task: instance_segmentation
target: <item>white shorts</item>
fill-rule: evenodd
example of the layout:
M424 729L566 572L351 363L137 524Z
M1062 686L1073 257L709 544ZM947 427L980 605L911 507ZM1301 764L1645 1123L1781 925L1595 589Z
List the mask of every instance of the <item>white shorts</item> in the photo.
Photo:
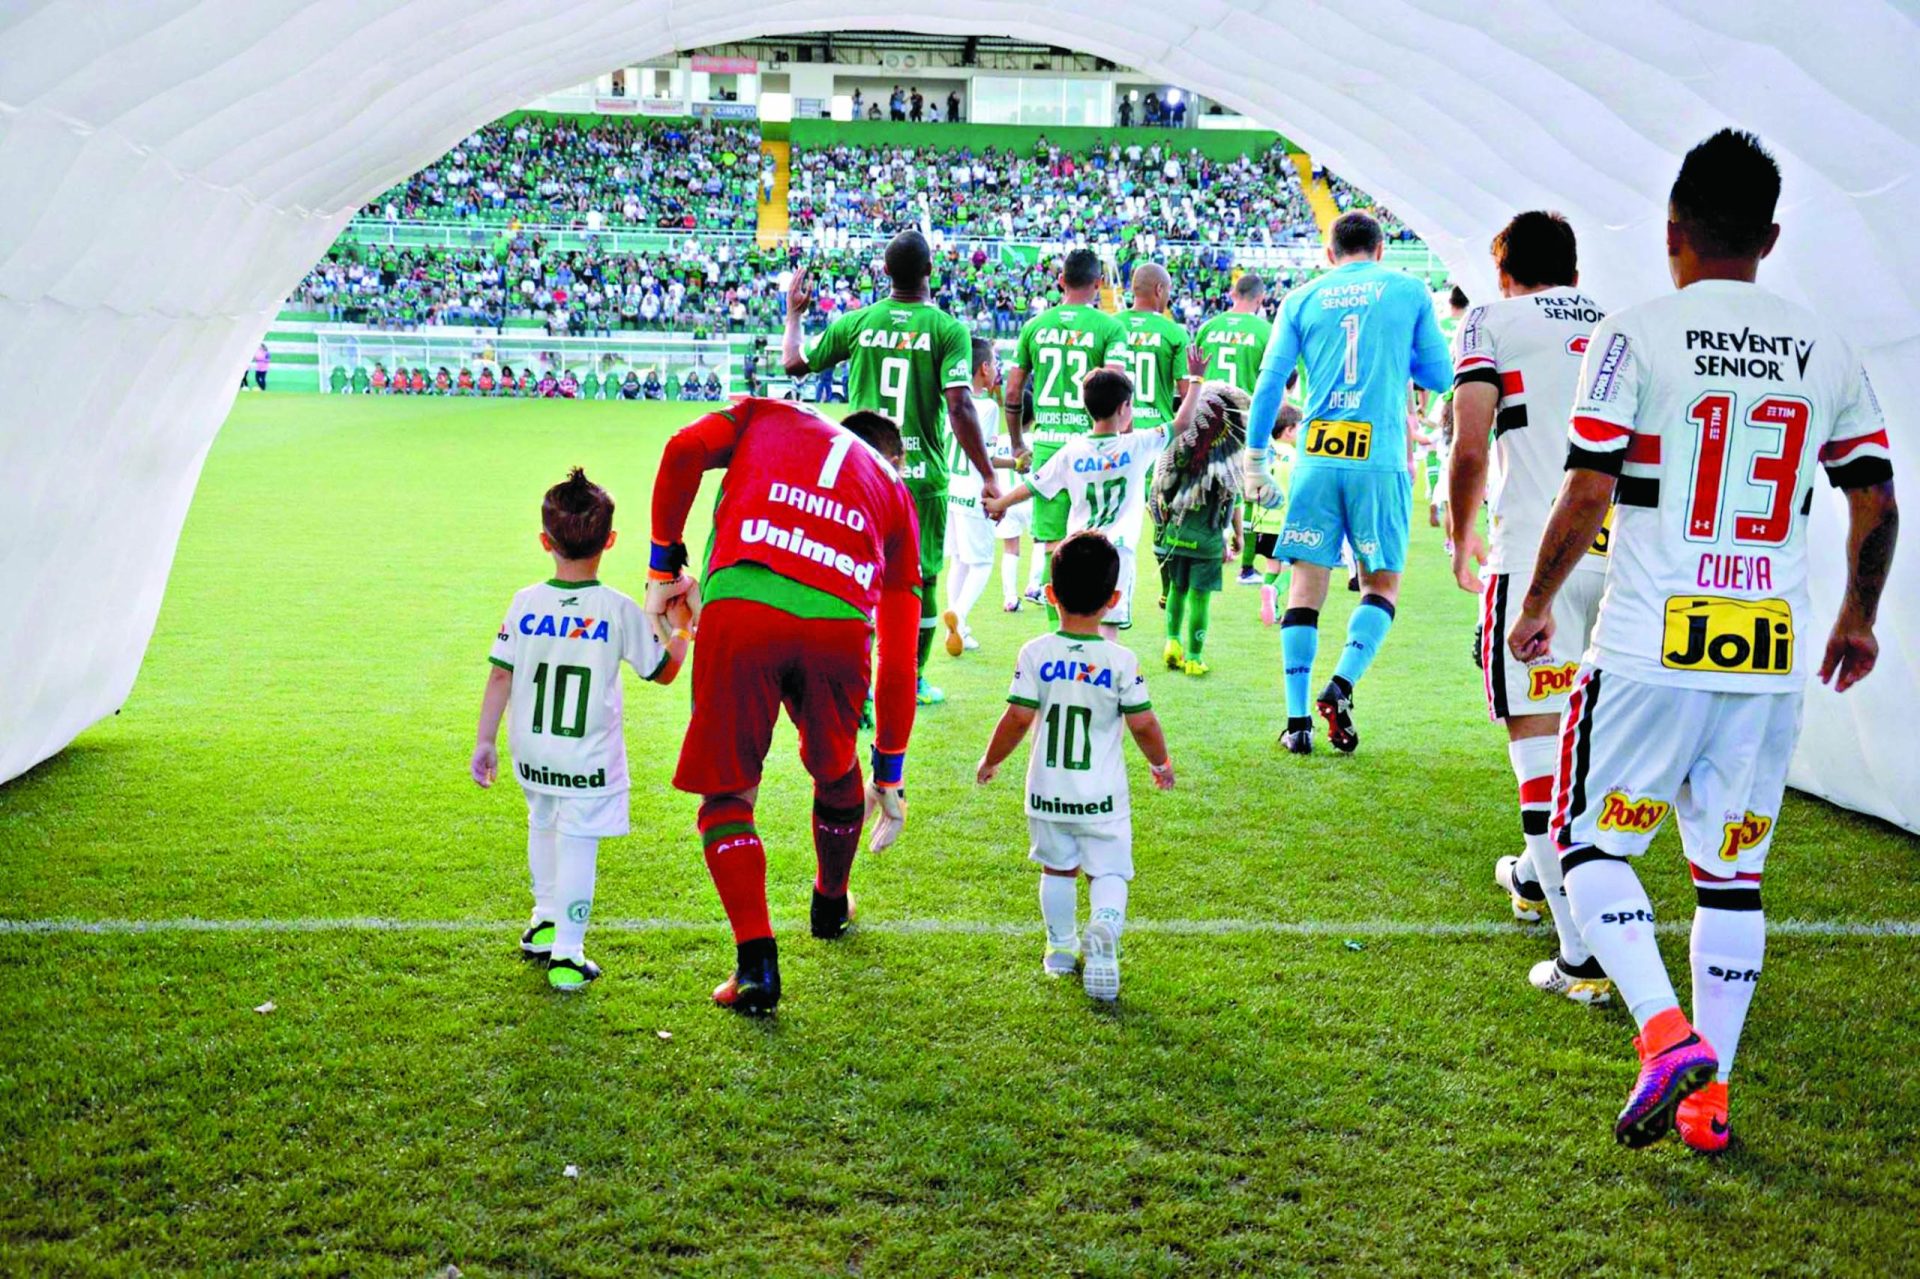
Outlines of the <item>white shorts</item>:
M1756 877L1763 871L1801 723L1803 692L1764 694L1718 692L1638 682L1584 665L1564 717L1555 790L1554 831L1563 849L1588 845L1614 857L1642 854L1670 813L1677 813L1686 859L1712 878Z
M1607 574L1579 569L1570 574L1553 604L1554 633L1549 657L1527 665L1513 658L1506 637L1530 586L1531 565L1525 572L1490 574L1485 581L1481 612L1483 681L1490 719L1497 723L1525 715L1562 715L1597 619Z
M579 795L562 795L526 790L529 813L529 828L535 830L556 830L559 834L583 838L604 838L624 836L629 833L629 793L624 790L614 793L589 796Z
M1129 882L1133 877L1132 834L1130 818L1096 822L1060 821L1029 817L1031 845L1030 859L1049 869L1062 872L1080 870L1090 878L1116 874Z
M1131 628L1131 608L1136 576L1136 553L1133 547L1116 545L1120 563L1116 587L1120 597L1116 605L1103 616L1102 622L1122 629Z
M982 512L976 503L964 504L958 501L949 501L944 550L948 559L973 567L990 566L995 560L997 549L994 523Z
M1029 533L1031 527L1035 499L1030 499L1009 508L1000 520L994 523L993 532L996 539L1005 540L1016 540Z

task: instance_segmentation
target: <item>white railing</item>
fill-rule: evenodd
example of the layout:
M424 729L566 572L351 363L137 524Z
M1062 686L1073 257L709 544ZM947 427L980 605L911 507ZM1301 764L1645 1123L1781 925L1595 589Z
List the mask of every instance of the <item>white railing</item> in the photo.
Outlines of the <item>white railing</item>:
M744 390L739 361L728 339L700 339L668 332L621 332L595 337L553 337L534 330L507 330L449 327L398 332L332 326L316 329L320 389L330 390L334 368L343 369L350 379L356 369L370 371L376 363L389 370L423 368L429 381L443 367L456 376L464 368L478 375L481 370L510 366L518 372L530 368L538 373L570 371L582 379L590 372L601 380L633 370L643 379L652 370L677 385L687 370L715 371L727 393ZM762 358L761 371L764 377L774 360Z

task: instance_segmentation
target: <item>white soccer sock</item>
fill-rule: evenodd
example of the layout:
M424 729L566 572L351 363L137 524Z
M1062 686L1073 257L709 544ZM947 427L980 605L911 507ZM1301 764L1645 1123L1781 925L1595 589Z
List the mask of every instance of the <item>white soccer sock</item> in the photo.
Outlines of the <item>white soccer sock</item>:
M971 633L966 621L985 589L991 574L991 565L978 565L972 566L960 565L963 576L962 584L950 598L950 605L957 614L962 635Z
M1078 949L1077 907L1078 901L1077 877L1042 872L1040 879L1040 903L1050 948L1058 950L1073 951Z
M559 906L551 958L579 961L584 958L584 937L591 909L595 885L598 839L563 834L558 836L554 901Z
M1129 885L1127 880L1119 875L1110 874L1091 878L1089 882L1090 919L1110 923L1117 937L1124 927Z
M943 570L941 576L945 583L946 604L948 609L957 613L964 622L965 611L961 608L959 601L963 594L969 577L973 571L972 567L958 560L950 557L950 561Z
M1020 597L1021 593L1019 578L1019 555L1017 551L1011 552L1002 552L1000 562L1000 575L1003 592L1003 604L1008 605L1014 604Z
M1590 950L1597 957L1641 1028L1659 1012L1679 1005L1656 942L1652 904L1631 866L1623 859L1603 857L1580 863L1564 875L1570 912Z
M532 893L534 901L530 926L556 922L555 886L557 847L557 833L552 829L530 828L528 836L528 858Z
M1550 833L1550 816L1553 798L1552 787L1558 756L1558 739L1552 735L1509 741L1509 757L1518 785L1525 849L1521 862L1524 875L1540 883L1558 936L1559 953L1569 966L1585 964L1592 956L1569 911L1559 863L1559 853Z
M1041 543L1035 542L1032 548L1031 562L1026 589L1030 592L1040 588L1046 570L1048 555Z
M1692 930L1690 948L1694 1026L1714 1049L1719 1060L1718 1081L1728 1081L1746 1017L1757 987L1765 949L1765 919L1760 909L1720 909L1706 904L1712 892L1702 888Z

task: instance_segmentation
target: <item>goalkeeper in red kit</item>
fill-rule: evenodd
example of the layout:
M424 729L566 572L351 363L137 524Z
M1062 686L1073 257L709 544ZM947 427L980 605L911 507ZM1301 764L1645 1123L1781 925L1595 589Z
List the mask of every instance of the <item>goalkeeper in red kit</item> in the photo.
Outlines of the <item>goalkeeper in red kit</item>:
M921 583L915 508L898 470L904 452L899 431L887 417L862 410L837 424L795 403L747 397L680 430L666 446L653 494L652 551L646 609L659 614L682 595L698 602L699 627L692 672L693 711L674 779L675 788L701 796L698 823L709 870L734 932L738 954L734 975L714 992L715 1002L746 1013L771 1013L781 996L777 952L767 904L765 850L756 828L754 806L774 728L783 705L798 730L801 761L814 782L813 830L818 862L810 922L816 938L838 938L853 919L848 877L867 813L882 810L871 846L878 852L904 825L903 769L914 714ZM705 470L725 470L705 576L698 586L685 574L684 526ZM870 782L864 781L857 757L857 738L878 638L877 671L872 678L877 717Z

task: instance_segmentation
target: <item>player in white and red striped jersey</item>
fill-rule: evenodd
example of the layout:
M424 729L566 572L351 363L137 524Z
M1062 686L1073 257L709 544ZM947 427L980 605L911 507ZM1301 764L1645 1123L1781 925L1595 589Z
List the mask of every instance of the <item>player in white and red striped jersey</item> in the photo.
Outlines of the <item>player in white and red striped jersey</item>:
M1548 833L1558 728L1597 614L1607 566L1605 533L1580 560L1555 600L1555 629L1549 652L1530 664L1511 660L1502 640L1529 587L1533 563L1566 466L1565 428L1589 335L1605 312L1578 288L1577 241L1572 227L1558 214L1531 210L1516 215L1491 244L1502 298L1469 311L1457 335L1454 404L1455 439L1450 471L1451 540L1456 581L1482 598L1480 657L1490 717L1507 728L1509 758L1518 786L1524 852L1497 859L1494 879L1509 894L1515 916L1530 923L1549 910L1559 936L1558 954L1533 966L1529 978L1537 988L1584 1003L1606 1002L1611 987L1567 914L1556 851ZM1483 541L1479 529L1483 493L1490 507L1489 536Z
M1554 599L1616 502L1609 577L1598 624L1564 720L1554 818L1572 917L1639 1024L1640 1075L1614 1130L1622 1144L1648 1145L1676 1124L1688 1146L1714 1152L1728 1143L1727 1081L1765 953L1760 884L1800 723L1809 642L1818 642L1807 587L1806 526L1818 468L1846 495L1850 518L1846 590L1818 674L1842 692L1872 671L1879 650L1872 629L1896 539L1897 515L1886 429L1858 358L1832 327L1753 282L1778 236L1779 168L1752 135L1724 129L1689 152L1671 191L1667 240L1677 292L1615 314L1598 327L1585 358L1564 487L1545 533L1526 603L1508 638L1515 657L1529 661L1552 644ZM1653 907L1630 864L1674 812L1698 893L1691 940L1694 1022L1682 1012L1655 943Z

